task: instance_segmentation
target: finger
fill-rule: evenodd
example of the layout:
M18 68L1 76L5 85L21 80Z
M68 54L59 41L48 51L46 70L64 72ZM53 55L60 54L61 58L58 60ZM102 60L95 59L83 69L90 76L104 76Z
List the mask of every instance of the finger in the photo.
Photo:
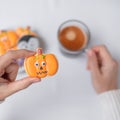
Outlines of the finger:
M97 58L96 54L93 52L95 51L89 50L87 54L88 54L88 63L89 69L91 72L91 73L94 77L99 75L97 74L100 74L100 72Z
M27 50L22 49L20 50L13 50L9 51L5 54L1 56L0 57L0 61L1 59L0 64L0 69L1 67L0 71L5 68L10 64L16 62L14 61L20 58L23 58L31 56L35 54L35 52Z
M0 78L0 83L9 83L9 81L3 78Z
M101 61L104 62L108 62L106 63L111 62L112 58L111 54L110 53L106 47L107 46L101 45L99 46L98 46L93 47L92 51L93 50L99 55L99 59L103 60Z
M17 63L11 63L5 70L5 76L3 76L4 78L12 82L13 81L15 80L18 72L19 67Z
M31 85L33 83L39 82L42 80L38 78L27 77L25 78L24 78L20 80L18 80L9 84L7 88L7 96L8 96L19 91L24 89Z
M89 67L90 62L89 64L89 58L87 61L86 69L89 70L90 70L90 65Z

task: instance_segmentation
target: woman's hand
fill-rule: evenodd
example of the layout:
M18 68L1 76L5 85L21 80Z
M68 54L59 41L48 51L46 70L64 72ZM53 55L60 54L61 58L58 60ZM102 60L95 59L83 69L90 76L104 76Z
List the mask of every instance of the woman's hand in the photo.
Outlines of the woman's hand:
M97 46L92 48L88 51L87 55L88 53L88 62L87 69L90 70L92 77L92 79L93 85L97 93L101 93L111 90L117 89L118 87L117 88L118 72L118 64L116 60L112 58L112 57L108 50L105 46Z
M15 50L17 51L13 50L15 51L10 51L5 54L1 56L0 57L0 100L4 100L7 97L21 90L26 88L33 83L38 82L41 80L38 78L27 77L20 80L15 81L18 72L18 68L19 68L17 63L16 60L20 58L23 58L31 56L35 54L34 52L26 50Z

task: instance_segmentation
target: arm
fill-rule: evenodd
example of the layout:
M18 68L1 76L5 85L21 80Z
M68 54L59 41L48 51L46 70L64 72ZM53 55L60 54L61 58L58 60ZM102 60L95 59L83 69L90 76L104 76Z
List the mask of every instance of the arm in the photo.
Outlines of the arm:
M91 72L93 87L94 87L96 92L99 94L98 96L100 100L103 113L104 120L120 120L120 90L118 90L118 85L117 87L118 81L118 65L117 61L113 59L107 48L104 46L98 46L91 48L88 52L88 62L87 69Z

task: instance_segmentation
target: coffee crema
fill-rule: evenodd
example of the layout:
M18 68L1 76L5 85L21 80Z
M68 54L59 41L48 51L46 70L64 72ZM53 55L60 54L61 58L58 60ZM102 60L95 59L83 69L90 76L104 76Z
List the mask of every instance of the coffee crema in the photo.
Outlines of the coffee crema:
M87 40L86 42L86 37L82 30L78 27L74 26L70 26L66 27L62 30L61 31L59 34L59 40L62 45L67 49L71 51L77 51L83 48L84 48L84 45L85 47Z

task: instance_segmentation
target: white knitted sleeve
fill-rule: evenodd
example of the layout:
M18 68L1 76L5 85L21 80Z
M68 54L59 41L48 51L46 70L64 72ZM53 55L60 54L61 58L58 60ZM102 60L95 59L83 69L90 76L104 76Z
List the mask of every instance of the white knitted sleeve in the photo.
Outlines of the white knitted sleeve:
M120 120L120 90L111 90L113 91L109 91L101 94L99 96L102 107L103 113L103 120Z

